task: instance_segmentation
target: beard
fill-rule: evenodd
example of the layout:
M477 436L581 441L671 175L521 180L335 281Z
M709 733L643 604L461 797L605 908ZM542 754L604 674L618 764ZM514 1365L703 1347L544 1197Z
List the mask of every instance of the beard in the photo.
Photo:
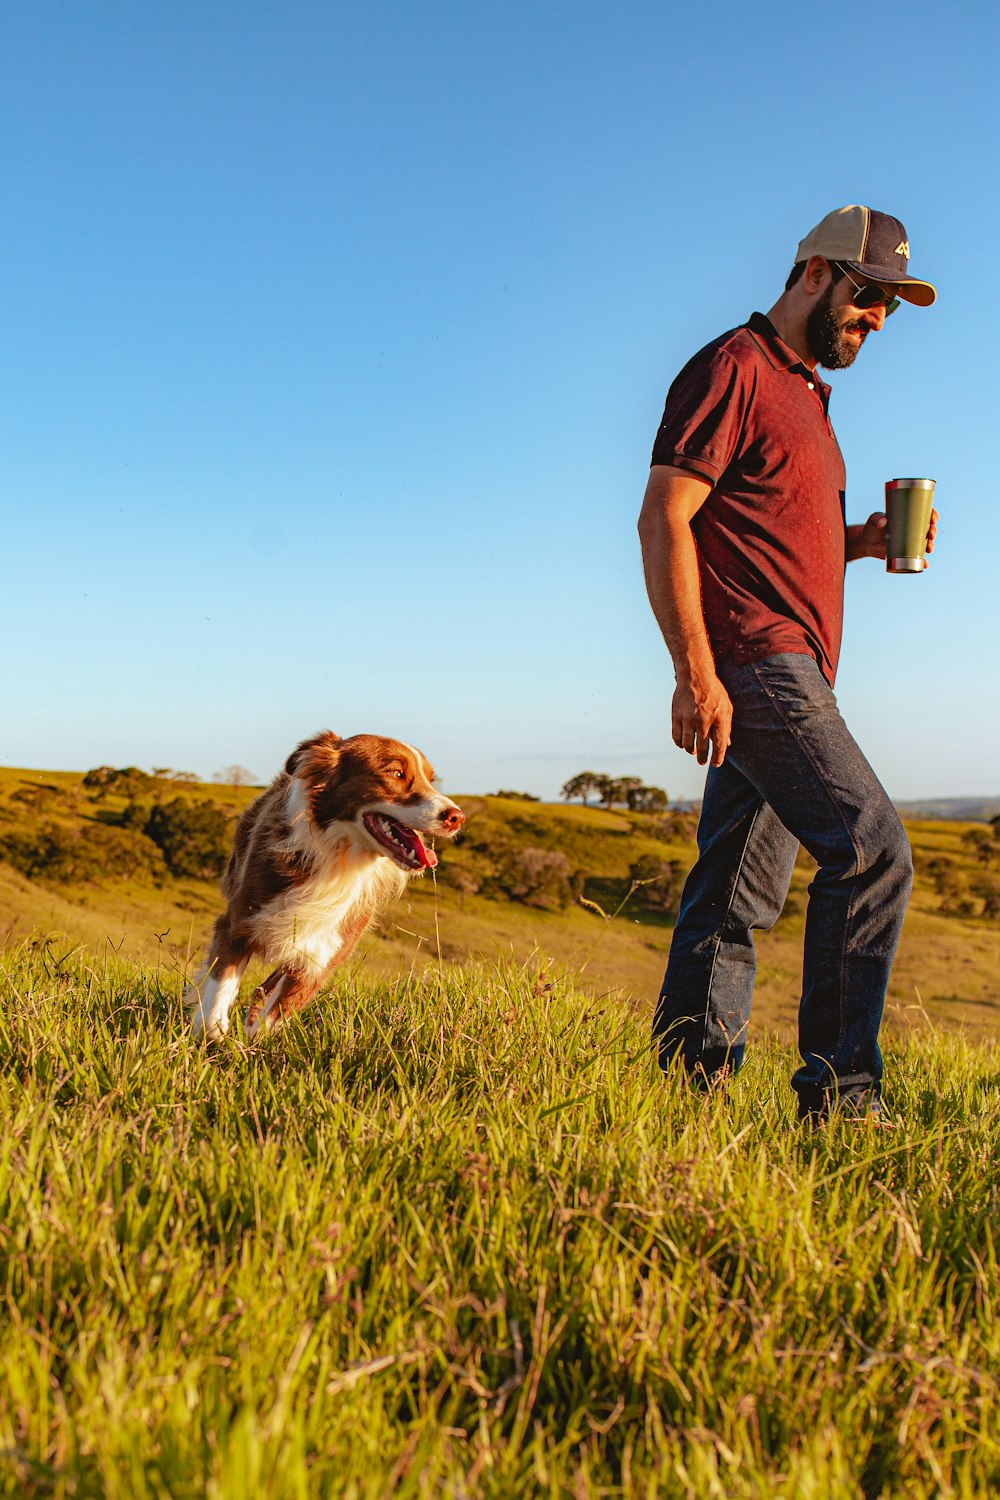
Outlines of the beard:
M832 370L842 369L852 365L869 330L867 325L858 319L846 318L831 306L834 283L830 283L808 316L806 323L806 340L810 354L822 367ZM848 332L860 334L860 341L848 337Z

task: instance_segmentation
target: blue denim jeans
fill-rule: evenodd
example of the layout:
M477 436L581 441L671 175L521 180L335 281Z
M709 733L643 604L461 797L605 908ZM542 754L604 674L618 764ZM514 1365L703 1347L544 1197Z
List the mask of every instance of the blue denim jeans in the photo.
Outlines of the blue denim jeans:
M799 1025L802 1065L792 1078L801 1116L823 1114L836 1103L864 1111L881 1096L882 1059L877 1041L889 975L912 883L912 855L897 813L844 723L832 692L811 655L781 654L741 666L726 658L717 668L734 706L732 741L723 766L709 769L698 833L699 857L685 884L654 1024L661 1066L668 1069L679 1052L686 1070L702 1083L740 1066L744 1051L756 968L753 931L771 927L781 912L800 841L820 867L809 887Z

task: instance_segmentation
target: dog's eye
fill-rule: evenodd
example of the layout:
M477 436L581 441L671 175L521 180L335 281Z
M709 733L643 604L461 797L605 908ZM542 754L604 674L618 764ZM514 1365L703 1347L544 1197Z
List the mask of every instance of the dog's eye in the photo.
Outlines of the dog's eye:
M398 769L390 769L388 773L389 776L395 777L401 780L404 779L404 773Z

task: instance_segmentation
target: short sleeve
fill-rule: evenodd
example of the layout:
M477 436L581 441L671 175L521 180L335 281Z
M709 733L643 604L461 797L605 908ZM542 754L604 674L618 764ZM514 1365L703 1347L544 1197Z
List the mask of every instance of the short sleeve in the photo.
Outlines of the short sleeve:
M715 484L738 452L747 409L747 379L730 352L710 345L693 358L674 381L667 395L663 416L654 444L651 463L687 469Z

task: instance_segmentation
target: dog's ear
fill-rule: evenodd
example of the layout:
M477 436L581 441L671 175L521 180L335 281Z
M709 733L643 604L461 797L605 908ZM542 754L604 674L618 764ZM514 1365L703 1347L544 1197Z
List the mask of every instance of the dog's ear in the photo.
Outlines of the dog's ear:
M299 774L309 781L331 774L339 759L342 739L331 731L327 730L300 744L289 757L285 766L286 773L290 775Z

